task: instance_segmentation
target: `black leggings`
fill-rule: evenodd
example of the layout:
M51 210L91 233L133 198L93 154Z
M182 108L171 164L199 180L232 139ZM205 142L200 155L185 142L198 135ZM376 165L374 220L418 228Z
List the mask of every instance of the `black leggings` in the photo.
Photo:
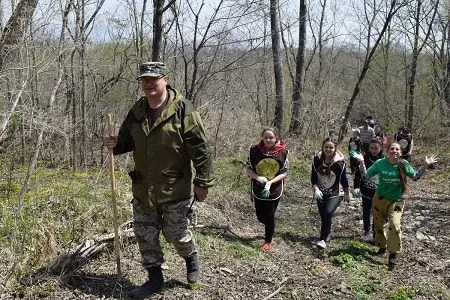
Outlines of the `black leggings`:
M366 187L361 187L362 198L363 222L363 227L365 232L370 232L372 228L372 222L373 224L372 217L372 200L375 194L375 189L371 189L365 188Z
M320 218L321 216L321 222L320 239L325 241L328 239L331 232L332 221L332 217L334 213L344 198L341 196L335 196L323 201L317 202Z
M279 200L264 200L254 199L256 214L257 218L259 222L265 225L265 233L264 240L267 242L271 242L274 234L275 224L275 213L279 203Z

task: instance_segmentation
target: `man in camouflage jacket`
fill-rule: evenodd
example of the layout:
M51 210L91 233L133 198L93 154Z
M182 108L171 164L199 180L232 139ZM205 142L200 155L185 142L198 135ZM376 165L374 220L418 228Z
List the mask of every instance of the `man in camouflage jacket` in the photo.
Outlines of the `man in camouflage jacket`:
M205 199L213 182L212 160L210 148L201 119L191 102L183 98L181 94L167 84L166 67L162 62L149 62L141 65L139 79L145 96L139 99L130 110L120 128L118 136L106 137L104 141L106 147L112 148L115 155L132 151L135 164L134 170L129 173L132 180L134 229L143 261L143 266L149 271L149 280L131 292L130 296L134 298L144 298L161 291L164 283L161 266L164 261L159 238L161 229L166 240L173 245L178 254L184 258L186 262L188 283L193 283L197 281L199 273L198 256L193 234L188 228L188 220L186 216L189 209L192 193L200 202Z

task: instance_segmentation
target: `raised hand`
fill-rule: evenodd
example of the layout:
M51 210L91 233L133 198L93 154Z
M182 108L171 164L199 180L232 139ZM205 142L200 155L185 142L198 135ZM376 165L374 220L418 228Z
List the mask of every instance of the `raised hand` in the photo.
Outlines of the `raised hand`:
M425 166L428 168L433 165L437 162L437 156L433 154L433 155L429 156L431 157L426 156L425 159Z

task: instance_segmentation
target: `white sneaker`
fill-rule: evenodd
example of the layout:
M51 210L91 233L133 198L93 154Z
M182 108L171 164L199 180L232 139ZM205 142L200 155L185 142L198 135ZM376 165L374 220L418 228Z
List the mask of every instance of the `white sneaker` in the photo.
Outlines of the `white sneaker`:
M326 242L324 240L320 240L317 244L318 247L324 249L326 248Z

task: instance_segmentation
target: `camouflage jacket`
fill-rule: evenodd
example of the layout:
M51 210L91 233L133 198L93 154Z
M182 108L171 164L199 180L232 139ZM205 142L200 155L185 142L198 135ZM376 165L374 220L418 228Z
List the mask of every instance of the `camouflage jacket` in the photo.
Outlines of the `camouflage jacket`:
M175 90L168 86L168 101L159 118L154 123L150 128L147 112L147 99L143 97L137 101L127 115L120 128L118 136L118 143L114 150L114 155L132 151L135 164L134 170L129 173L132 180L132 190L134 197L141 201L150 201L155 205L163 203L180 201L192 196L192 184L199 186L211 187L213 183L212 158L210 148L200 116L191 103Z

